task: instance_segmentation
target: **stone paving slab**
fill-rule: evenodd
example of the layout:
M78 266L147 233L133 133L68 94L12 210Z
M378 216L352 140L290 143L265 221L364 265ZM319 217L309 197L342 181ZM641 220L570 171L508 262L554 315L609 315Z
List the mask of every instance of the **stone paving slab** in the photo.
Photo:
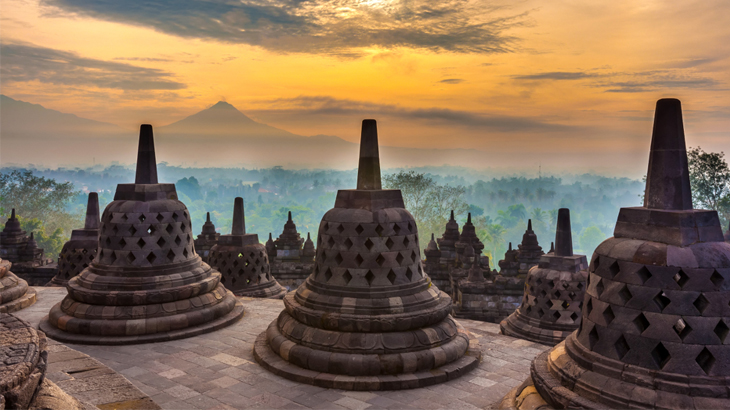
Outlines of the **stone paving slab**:
M464 376L442 384L411 390L369 392L328 389L296 383L270 373L257 364L253 357L253 345L256 338L278 315L283 308L282 300L240 298L245 308L244 317L234 325L212 333L175 341L127 346L96 346L68 345L74 349L89 355L125 377L164 409L246 409L250 408L281 409L311 408L316 409L475 409L488 407L501 399L509 390L523 382L528 375L531 361L535 356L550 348L544 345L500 335L498 324L461 319L460 323L477 337L482 351L482 360L477 368ZM38 303L20 312L19 317L36 325L52 306L63 298L66 289L38 287Z

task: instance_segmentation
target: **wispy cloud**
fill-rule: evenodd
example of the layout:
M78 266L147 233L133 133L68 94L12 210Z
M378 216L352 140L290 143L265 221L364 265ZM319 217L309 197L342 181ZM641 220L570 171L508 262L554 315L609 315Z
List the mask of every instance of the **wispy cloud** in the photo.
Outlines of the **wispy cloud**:
M457 78L450 78L448 79L444 79L439 81L439 83L450 84L458 84L464 82L465 80Z
M185 88L185 84L175 81L171 73L161 70L136 66L124 63L87 58L82 57L74 53L42 47L26 43L8 43L0 45L0 55L2 59L0 70L3 82L22 82L37 81L51 84L69 86L92 86L100 88L128 90L177 90Z
M236 1L216 0L161 0L150 2L107 0L41 0L44 5L54 6L54 15L60 10L68 13L134 25L150 27L165 33L190 38L210 39L223 42L248 44L279 52L324 53L347 57L356 57L363 54L362 48L377 47L392 49L400 47L466 53L499 53L512 51L518 39L504 33L507 29L524 23L527 14L509 15L498 6L465 0L452 0L433 2L429 0L366 2L355 0L245 0Z
M516 75L511 78L519 80L577 80L596 77L598 75L594 73L578 72L543 72L545 73L540 73L525 75Z

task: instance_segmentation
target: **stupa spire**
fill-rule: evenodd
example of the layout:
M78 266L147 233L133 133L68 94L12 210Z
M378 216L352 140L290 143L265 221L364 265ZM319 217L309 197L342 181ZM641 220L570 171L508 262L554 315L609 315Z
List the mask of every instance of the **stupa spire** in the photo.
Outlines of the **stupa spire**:
M377 125L375 119L365 119L362 123L359 164L358 171L357 190L378 190L382 189L379 155L377 129Z
M86 213L86 216L84 229L99 229L100 223L100 213L99 208L98 193L94 192L90 192L88 198Z
M454 210L451 210L450 216L450 220L455 220L454 214Z
M690 182L681 107L681 102L677 99L659 99L656 105L651 147L647 174L644 207L652 209L675 210L692 210L692 203Z
M12 208L11 215L10 219L16 219L16 213L15 208Z
M554 251L556 256L573 256L572 234L571 231L570 214L569 209L565 208L559 208L558 213L556 235L554 245Z
M206 212L206 222L211 222L210 217L210 212Z
M528 224L527 229L528 231L532 231L533 230L532 228L532 224L531 219L528 219Z
M158 184L158 179L155 152L152 126L148 124L141 124L140 129L137 163L135 182L137 184Z
M242 197L236 197L234 201L234 208L232 224L231 235L246 235L245 225L244 204Z
M292 219L292 214L290 210L288 213L288 222L293 222Z

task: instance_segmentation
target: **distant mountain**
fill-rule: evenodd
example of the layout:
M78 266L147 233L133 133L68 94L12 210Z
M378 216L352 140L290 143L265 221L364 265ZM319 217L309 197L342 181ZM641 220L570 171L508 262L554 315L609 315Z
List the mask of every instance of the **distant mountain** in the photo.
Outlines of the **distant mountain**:
M211 107L166 126L158 127L159 132L167 134L188 134L221 136L232 135L287 137L301 137L286 131L254 121L238 110L232 105L224 101L220 101Z

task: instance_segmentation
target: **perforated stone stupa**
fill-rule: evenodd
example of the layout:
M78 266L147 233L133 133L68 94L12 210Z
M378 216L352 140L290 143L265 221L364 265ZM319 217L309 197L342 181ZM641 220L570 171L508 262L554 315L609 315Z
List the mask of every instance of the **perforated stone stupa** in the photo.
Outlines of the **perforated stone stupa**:
M206 221L203 225L201 232L194 241L195 249L198 254L205 263L209 263L209 256L210 250L217 242L220 234L216 232L215 226L211 221L209 211L206 214Z
M21 229L20 221L17 219L14 207L11 212L11 217L7 220L4 228L0 235L0 257L12 263L14 272L34 286L42 286L49 282L55 274L57 266L53 260L44 256L44 249L40 248L35 240L33 231L29 237L26 232Z
M518 273L524 277L525 277L530 269L531 268L538 265L541 257L544 253L538 241L537 236L532 229L531 219L529 219L527 228L523 236L522 242L518 245L519 251L517 255L517 261L520 263Z
M261 298L282 298L287 291L272 276L266 247L260 243L257 234L246 233L243 197L237 197L234 201L234 205L231 234L219 236L217 244L210 251L210 264L221 272L223 277L221 281L236 295Z
M524 294L520 307L500 324L502 334L545 344L554 345L562 341L580 326L582 309L588 265L585 255L573 255L571 227L569 209L563 208L558 210L558 217L554 252L543 255L538 266L531 268L525 281Z
M10 271L11 263L6 260L0 259L0 313L12 313L36 303L36 292L33 288L29 287L26 281L19 278Z
M643 207L624 208L620 211L613 236L598 246L591 260L581 326L563 342L533 360L530 379L505 397L501 407L514 408L519 395L533 384L543 400L554 407L587 408L620 408L637 407L667 409L725 409L730 407L730 263L730 244L725 243L717 212L693 209L680 101L675 99L662 99L657 102Z
M221 275L201 260L194 250L191 223L188 209L178 199L174 184L158 184L152 127L148 125L141 125L135 184L118 184L114 199L105 209L101 219L97 256L91 264L67 284L68 294L63 301L53 307L46 318L41 321L40 328L50 337L63 342L94 344L126 344L162 341L187 337L215 330L233 323L243 315L243 305L220 283Z
M290 290L296 289L299 286L307 279L314 269L314 245L308 235L308 243L301 237L293 220L291 212L288 212L288 219L284 226L282 233L275 241L270 240L266 245L271 265L271 270L272 274L280 284Z
M478 363L481 352L469 333L450 316L451 298L435 288L422 270L417 226L411 214L406 210L400 190L382 190L381 183L376 124L374 120L363 120L357 190L339 190L334 207L324 215L320 225L315 270L302 286L284 297L285 309L258 338L254 347L254 356L261 365L278 375L303 383L350 390L385 390L423 387L455 378L474 368Z
M89 266L96 256L98 247L100 217L98 195L96 192L90 192L88 198L84 229L76 229L72 231L70 240L65 243L59 255L58 266L58 272L53 278L49 284L51 286L65 286L69 279L76 276Z
M450 295L452 294L450 271L456 268L457 256L455 244L460 238L459 226L455 219L453 210L452 209L449 221L447 223L442 237L437 239L433 244L429 243L428 248L424 252L427 262L423 267L435 286ZM438 258L435 251L438 251Z

